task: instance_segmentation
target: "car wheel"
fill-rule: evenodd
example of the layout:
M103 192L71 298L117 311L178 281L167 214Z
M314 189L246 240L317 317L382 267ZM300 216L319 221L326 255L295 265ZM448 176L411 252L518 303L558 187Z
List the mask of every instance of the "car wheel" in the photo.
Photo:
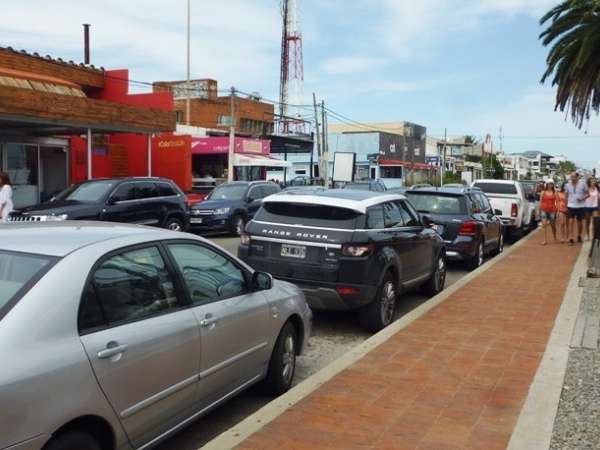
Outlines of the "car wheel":
M469 268L469 269L474 270L480 267L484 262L484 248L483 241L479 241L476 250L475 255L471 258L469 260L467 264Z
M77 431L74 431L60 434L50 440L43 448L43 450L102 450L100 445L93 437L86 433Z
M288 321L282 329L276 341L270 361L266 378L264 384L265 389L271 394L276 395L280 395L288 391L292 384L295 372L296 364L297 344L297 332L293 324Z
M446 280L447 270L446 259L444 254L439 254L434 271L431 277L423 287L426 294L432 296L436 295L444 289Z
M363 308L360 312L360 321L362 326L369 331L374 332L378 332L392 323L395 314L397 290L393 275L388 272L385 276L381 284L378 289L374 300Z
M504 252L504 232L501 232L499 238L498 245L494 252L494 255L498 255Z
M165 228L171 231L183 231L183 224L181 220L175 217L169 217L165 225Z
M243 233L245 229L245 221L242 215L236 215L233 220L233 231L237 236L241 236Z

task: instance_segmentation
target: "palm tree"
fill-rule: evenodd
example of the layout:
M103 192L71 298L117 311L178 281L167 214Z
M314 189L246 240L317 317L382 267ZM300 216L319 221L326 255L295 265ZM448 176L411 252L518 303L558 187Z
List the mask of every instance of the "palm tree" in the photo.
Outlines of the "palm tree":
M590 117L592 109L598 114L600 107L600 0L566 0L555 7L540 19L541 26L547 24L547 28L541 33L540 38L544 46L552 45L547 58L547 69L542 78L542 83L552 76L552 86L557 86L555 110L570 112L573 122L580 128Z

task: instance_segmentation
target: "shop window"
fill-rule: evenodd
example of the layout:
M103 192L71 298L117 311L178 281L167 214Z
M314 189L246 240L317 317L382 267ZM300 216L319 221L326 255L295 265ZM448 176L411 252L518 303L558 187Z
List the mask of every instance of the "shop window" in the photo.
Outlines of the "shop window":
M179 123L183 123L184 121L184 112L182 111L177 110L175 111L176 117L176 122Z

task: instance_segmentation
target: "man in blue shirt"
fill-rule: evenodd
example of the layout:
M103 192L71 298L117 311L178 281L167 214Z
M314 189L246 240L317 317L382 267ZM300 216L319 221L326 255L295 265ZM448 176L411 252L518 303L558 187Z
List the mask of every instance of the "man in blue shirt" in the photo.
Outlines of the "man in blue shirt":
M585 199L589 196L589 192L586 183L582 180L577 172L573 172L570 177L570 181L565 188L567 197L567 201L569 224L570 245L574 245L574 239L575 221L577 224L577 238L578 242L582 242L581 233L582 235L583 221L585 214Z

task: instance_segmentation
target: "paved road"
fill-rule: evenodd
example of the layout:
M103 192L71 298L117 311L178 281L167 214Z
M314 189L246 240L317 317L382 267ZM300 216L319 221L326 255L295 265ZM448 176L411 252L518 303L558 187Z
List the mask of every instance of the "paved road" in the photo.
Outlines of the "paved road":
M295 384L299 383L368 338L370 334L363 331L360 327L356 313L319 313L315 314L313 333L306 352L298 360ZM182 431L158 447L159 450L196 450L213 438L230 428L269 402L271 398L263 394L259 388L251 388ZM400 317L423 303L427 298L419 292L412 292L403 296L399 304L398 317ZM451 266L448 274L446 286L451 285L462 278L469 272L459 266ZM212 240L236 255L238 242L238 238L213 238Z

